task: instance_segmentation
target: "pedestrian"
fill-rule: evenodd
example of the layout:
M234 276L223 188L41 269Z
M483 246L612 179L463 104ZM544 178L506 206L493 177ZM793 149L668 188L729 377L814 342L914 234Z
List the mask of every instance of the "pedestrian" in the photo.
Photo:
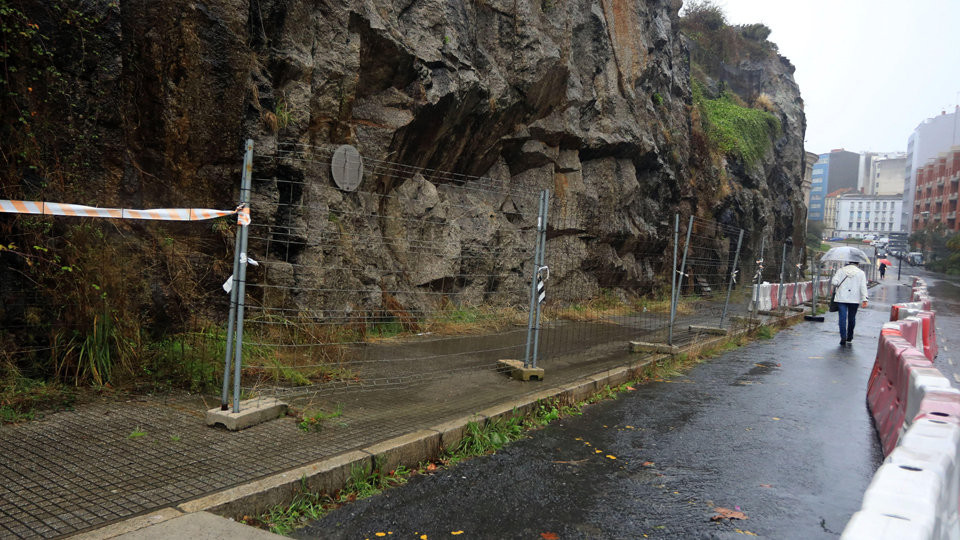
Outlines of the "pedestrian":
M887 265L885 263L881 262L879 265L879 274L881 279L884 279L885 275L885 270Z
M832 284L836 287L834 300L838 305L840 340L840 345L843 346L853 340L856 315L858 308L867 306L867 280L864 272L858 266L856 262L851 261L836 271L832 279Z

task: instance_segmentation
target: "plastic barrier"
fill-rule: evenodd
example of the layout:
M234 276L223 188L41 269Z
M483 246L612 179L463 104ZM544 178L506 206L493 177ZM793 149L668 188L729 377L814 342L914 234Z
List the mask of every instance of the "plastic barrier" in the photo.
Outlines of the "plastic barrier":
M891 313L890 320L893 321L903 319L910 315L900 316L901 311L910 311L914 316L918 311L929 310L930 302L929 300L925 301L920 301L905 303L893 304L891 307Z
M882 326L876 360L870 376L867 399L886 458L866 492L861 509L851 519L841 537L846 539L931 538L960 540L960 393L931 363L937 353L935 315L923 279L913 278L912 303L897 304L891 310L891 321Z
M790 306L795 305L796 299L795 295L796 293L796 283L789 283L781 285L785 290L783 299L786 306Z
M771 310L776 310L779 306L779 284L769 284L770 290L769 288L770 296L770 302Z
M841 538L851 539L898 538L930 538L953 539L960 537L960 530L957 525L957 503L960 499L956 454L956 450L960 445L960 426L935 420L918 420L904 437L901 444L885 461L875 475L865 494L861 510L850 521ZM899 524L883 518L895 518Z
M759 293L757 284L753 286L753 292L751 299L750 308L754 310L754 299L757 299L759 305L755 308L764 311L769 311L773 309L771 299L771 284L767 283L759 284Z
M938 355L938 348L936 343L935 312L931 311L920 311L917 316L922 320L923 351L927 358L932 361Z

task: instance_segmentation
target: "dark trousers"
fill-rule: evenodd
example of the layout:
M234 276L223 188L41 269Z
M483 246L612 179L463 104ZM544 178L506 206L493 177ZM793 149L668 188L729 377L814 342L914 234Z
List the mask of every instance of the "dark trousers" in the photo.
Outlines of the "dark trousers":
M841 340L845 341L852 337L854 333L856 314L860 305L856 303L838 303L839 311L839 328Z
M881 267L879 271L881 279L885 277L885 267Z

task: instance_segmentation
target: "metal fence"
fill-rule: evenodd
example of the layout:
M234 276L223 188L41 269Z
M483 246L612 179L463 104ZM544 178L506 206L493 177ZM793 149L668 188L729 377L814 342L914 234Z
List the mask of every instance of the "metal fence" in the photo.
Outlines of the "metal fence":
M466 372L498 369L502 359L522 360L525 365L544 368L626 352L629 340L681 345L711 336L705 329L726 328L757 314L750 311L752 277L773 277L770 262L786 258L771 247L762 267L755 261L756 242L746 230L695 217L641 226L603 223L607 216L592 215L563 193L551 193L550 186L523 184L507 175L500 179L464 175L369 158L350 148L289 143L251 159L249 247L237 246L237 334L233 368L225 357L224 398L227 394L227 379L233 376L235 402L242 395L295 395L397 388ZM242 256L256 262L243 277Z
M361 155L351 148L287 143L259 152L247 141L240 192L241 215L253 218L246 227L223 227L211 236L204 266L219 269L203 277L176 274L176 268L191 268L196 261L169 265L169 281L203 289L203 304L218 311L178 325L183 331L155 356L192 369L190 377L211 381L222 371L221 406L238 408L243 396L330 394L396 388L501 367L499 360L510 359L547 370L627 354L630 340L681 346L712 337L713 331L790 315L786 310L762 314L755 308L755 283L800 280L802 253L741 228L689 215L661 221L662 211L638 210L639 215L600 211L629 196L616 190L595 194L587 184L578 187L504 172L498 179L421 168ZM58 310L33 310L27 289L14 291L9 280L1 286L5 322L50 329L38 343L27 343L12 326L1 335L24 354L58 346L57 337L69 332L75 346L96 331L70 327L71 320L58 320ZM120 272L105 267L86 270L127 281L116 292L156 278L157 268L132 264L140 251L119 241L122 233L103 242L107 251L123 245L129 256L103 256L101 262L129 261ZM143 225L161 244L191 234L192 225ZM224 284L230 296L228 317L225 295L211 296L231 266L222 241L234 232L233 277ZM151 316L119 323L143 325L142 333L150 333ZM75 301L96 307L97 299L85 294ZM128 235L125 242L145 241L142 235Z

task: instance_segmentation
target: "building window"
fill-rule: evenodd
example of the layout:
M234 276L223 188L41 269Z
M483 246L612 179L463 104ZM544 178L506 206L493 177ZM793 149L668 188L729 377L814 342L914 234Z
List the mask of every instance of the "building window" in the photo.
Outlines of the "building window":
M848 229L852 229L853 227L853 222L848 222Z

